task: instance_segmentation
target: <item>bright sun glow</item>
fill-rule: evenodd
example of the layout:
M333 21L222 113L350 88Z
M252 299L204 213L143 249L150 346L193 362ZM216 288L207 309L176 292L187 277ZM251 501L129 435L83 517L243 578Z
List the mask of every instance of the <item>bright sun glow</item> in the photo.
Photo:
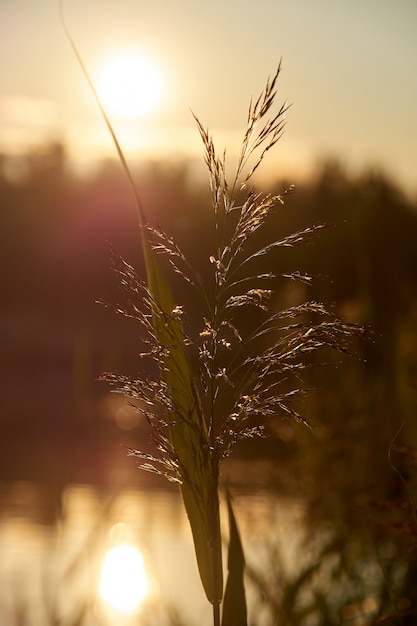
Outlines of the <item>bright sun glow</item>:
M101 597L109 604L118 610L124 613L130 613L136 610L148 591L148 583L142 555L137 549L129 545L121 545L114 548L107 553L101 571L101 579L99 589Z
M107 112L123 118L130 118L142 116L154 110L159 103L162 93L162 82L161 77L155 65L147 58L137 53L127 52L111 57L103 66L98 78L97 91L101 101Z

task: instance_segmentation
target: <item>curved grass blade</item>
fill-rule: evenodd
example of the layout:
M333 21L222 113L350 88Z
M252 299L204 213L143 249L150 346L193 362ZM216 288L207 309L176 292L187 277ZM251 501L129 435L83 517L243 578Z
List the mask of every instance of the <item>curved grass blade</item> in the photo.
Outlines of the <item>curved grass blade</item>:
M171 314L176 305L173 295L159 259L146 236L145 229L142 229L142 241L147 271L149 289L160 310L167 314L164 321L159 314L153 316L154 330L160 344L164 349L163 365L161 369L161 375L169 391L172 410L168 412L170 437L178 459L182 495L192 532L200 575L208 600L214 604L221 602L223 586L218 495L217 463L213 462L206 425L194 381L184 341L184 331L180 321L173 318Z
M214 604L220 604L223 586L218 495L218 478L217 459L213 460L204 418L200 406L184 341L184 334L181 321L171 318L175 303L169 283L159 259L147 236L146 219L140 196L115 133L76 45L65 22L62 0L60 4L61 20L66 36L90 88L108 129L133 193L137 211L149 290L160 311L166 314L164 322L159 315L153 314L154 333L161 346L166 349L161 375L170 393L170 403L174 410L168 412L170 437L178 459L180 485L184 503L192 531L199 571L208 600Z

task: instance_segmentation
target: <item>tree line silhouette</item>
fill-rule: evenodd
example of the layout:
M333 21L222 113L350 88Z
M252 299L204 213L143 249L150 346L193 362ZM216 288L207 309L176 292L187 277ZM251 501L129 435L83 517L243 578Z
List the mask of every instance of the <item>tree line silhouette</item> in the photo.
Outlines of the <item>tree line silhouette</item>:
M1 472L5 479L39 473L40 478L48 474L38 469L56 462L64 468L63 456L81 450L79 468L70 470L71 479L105 480L89 460L88 446L96 447L97 438L129 445L142 432L140 423L127 432L119 430L112 419L105 419L102 399L108 391L94 381L103 370L134 372L138 365L135 329L95 301L117 302L121 295L110 268L112 248L141 272L143 268L136 220L129 189L118 164L105 162L85 179L72 175L63 146L54 144L15 163L5 156L0 161L2 308L2 436ZM303 409L318 428L313 435L296 432L290 424L271 424L272 439L251 447L252 453L301 464L296 454L307 460L306 475L327 478L320 507L331 501L326 494L343 501L345 491L384 493L399 482L387 463L387 447L404 420L401 438L411 445L416 439L415 424L417 377L417 206L384 174L369 172L351 179L338 162L326 162L316 176L290 193L276 217L275 231L287 234L317 222L331 225L311 245L280 251L275 260L280 272L298 270L318 277L311 285L283 283L276 307L298 303L306 299L333 303L336 315L371 327L374 339L358 346L358 358L348 359L336 368L312 370L307 383L319 390ZM187 248L191 261L204 272L210 254L209 189L201 183L193 183L193 174L186 164L151 163L134 172L151 223L159 225ZM271 192L280 193L288 187L287 181L271 181ZM178 283L177 295L187 303L187 291ZM341 469L326 475L329 465ZM105 444L96 454L104 456ZM314 450L312 439L321 450Z

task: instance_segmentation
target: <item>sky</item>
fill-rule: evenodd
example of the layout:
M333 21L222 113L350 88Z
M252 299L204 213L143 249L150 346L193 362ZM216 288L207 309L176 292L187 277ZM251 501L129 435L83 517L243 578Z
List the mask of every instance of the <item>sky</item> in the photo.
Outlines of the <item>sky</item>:
M63 0L66 22L95 85L104 61L121 50L136 49L153 62L161 75L162 92L158 106L138 119L111 119L128 158L166 158L173 159L202 157L203 150L191 111L210 129L220 152L226 147L231 157L238 149L244 129L250 96L257 96L282 57L283 68L278 84L277 103L290 102L284 136L269 159L269 173L299 178L327 158L337 158L354 172L370 167L382 170L412 193L417 193L417 6L416 0L231 0L149 0ZM0 153L17 153L53 141L64 141L74 162L82 167L115 152L95 102L67 40L60 20L58 0L0 0Z

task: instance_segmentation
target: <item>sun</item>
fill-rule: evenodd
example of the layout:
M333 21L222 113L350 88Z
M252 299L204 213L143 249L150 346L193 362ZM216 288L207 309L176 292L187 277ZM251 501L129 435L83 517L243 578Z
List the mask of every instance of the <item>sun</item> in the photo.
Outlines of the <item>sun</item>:
M101 102L107 113L123 118L131 118L140 117L150 113L156 109L161 99L162 91L162 77L155 63L149 58L140 53L128 51L115 54L108 58L103 64L98 74L96 89Z

